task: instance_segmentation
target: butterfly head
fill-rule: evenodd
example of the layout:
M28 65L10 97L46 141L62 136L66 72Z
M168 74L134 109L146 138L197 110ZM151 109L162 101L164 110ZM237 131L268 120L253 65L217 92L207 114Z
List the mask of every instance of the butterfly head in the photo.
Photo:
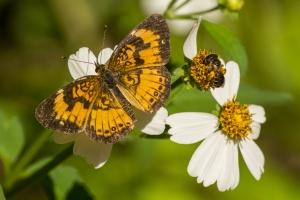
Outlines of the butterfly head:
M95 71L100 77L101 73L102 75L105 70L105 66L106 68L105 64L100 64L97 60L95 63Z

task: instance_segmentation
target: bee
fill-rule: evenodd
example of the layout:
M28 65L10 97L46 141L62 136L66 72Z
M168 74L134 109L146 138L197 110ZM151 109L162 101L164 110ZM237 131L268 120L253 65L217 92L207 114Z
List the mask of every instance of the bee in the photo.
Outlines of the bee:
M215 54L210 54L206 56L204 60L204 64L207 65L212 64L215 66L213 67L220 68L221 64L220 60L219 60L217 55Z
M224 86L225 80L224 74L221 71L221 64L222 66L220 59L219 61L218 55L214 54L210 54L206 56L203 62L206 65L212 65L214 68L215 75L214 82L214 86L218 88Z
M223 87L225 83L225 78L223 74L220 70L216 70L215 72L216 72L214 79L214 86L218 88L221 87Z

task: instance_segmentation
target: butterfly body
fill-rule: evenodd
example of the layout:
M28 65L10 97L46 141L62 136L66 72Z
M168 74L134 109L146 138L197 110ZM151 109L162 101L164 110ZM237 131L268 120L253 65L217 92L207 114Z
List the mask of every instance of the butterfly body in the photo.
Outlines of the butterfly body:
M36 117L40 123L48 129L60 131L68 134L72 134L84 131L92 139L98 142L109 143L114 143L122 139L131 132L136 121L132 108L134 107L148 113L153 113L160 109L168 98L170 91L170 75L168 71L164 66L168 61L170 52L169 33L167 25L161 15L155 14L149 17L142 22L120 43L111 56L107 65L101 64L95 61L95 70L98 75L90 75L79 78L62 88L42 102L36 109Z

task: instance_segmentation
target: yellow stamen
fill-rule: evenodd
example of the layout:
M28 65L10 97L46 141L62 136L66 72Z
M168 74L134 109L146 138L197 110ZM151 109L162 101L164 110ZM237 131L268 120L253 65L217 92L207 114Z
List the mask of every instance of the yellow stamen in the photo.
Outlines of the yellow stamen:
M222 130L230 137L239 139L240 138L247 138L248 134L253 132L250 126L250 124L254 121L251 119L251 115L250 112L248 108L249 106L248 104L242 105L238 102L235 102L234 99L232 101L228 101L223 105L222 110L220 116L220 121Z

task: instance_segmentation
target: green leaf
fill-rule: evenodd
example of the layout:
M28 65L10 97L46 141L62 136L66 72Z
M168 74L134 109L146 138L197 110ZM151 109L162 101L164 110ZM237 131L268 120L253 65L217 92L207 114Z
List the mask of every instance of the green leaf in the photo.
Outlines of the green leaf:
M21 125L19 121L16 117L10 118L12 119L7 119L4 114L0 111L0 155L3 159L5 164L6 170L10 170L10 165L14 162L20 153L23 147L24 143L24 138L23 131Z
M223 49L227 56L229 60L231 60L237 62L240 68L241 74L243 76L246 72L248 63L247 58L246 52L243 46L237 37L225 27L218 24L216 24L209 22L205 20L202 20L201 24L207 31L221 48Z
M167 107L172 101L180 92L183 88L185 88L184 84L182 82L180 76L177 80L172 83L171 88L172 89L169 97L164 106Z
M245 83L241 83L240 86L237 97L237 100L242 103L254 104L265 105L278 105L287 103L293 99L293 97L290 93L284 92L273 91L264 89L254 86Z
M28 177L40 169L48 163L50 162L51 158L52 157L44 157L31 164L25 169L27 170L22 171L21 177L24 179Z
M53 182L55 194L56 194L56 199L58 200L62 200L66 199L66 196L67 194L72 188L76 181L77 182L81 182L81 179L76 169L70 166L68 166L60 165L50 172L50 176Z
M88 191L82 184L76 183L75 183L72 188L70 192L67 195L67 196L66 200L82 199L87 200L92 200L94 199Z
M205 92L203 92L197 89L187 89L184 87L176 96L176 98L173 98L171 102L168 104L167 109L169 113L169 115L174 113L183 112L210 112L215 109L215 106L216 102L209 91Z
M0 184L0 200L6 200L6 199L3 192L2 187Z
M210 113L215 110L216 100L212 96L210 92L202 92L198 90L194 89L189 90L183 89L172 101L166 108L167 108L169 115L174 113L183 112L206 112ZM264 89L241 82L237 97L237 101L248 104L269 105L278 105L287 103L293 99L293 97L290 93L274 91Z
M43 188L43 190L44 190L48 200L56 200L54 189L54 185L53 182L49 176L46 176L42 178L39 182Z

